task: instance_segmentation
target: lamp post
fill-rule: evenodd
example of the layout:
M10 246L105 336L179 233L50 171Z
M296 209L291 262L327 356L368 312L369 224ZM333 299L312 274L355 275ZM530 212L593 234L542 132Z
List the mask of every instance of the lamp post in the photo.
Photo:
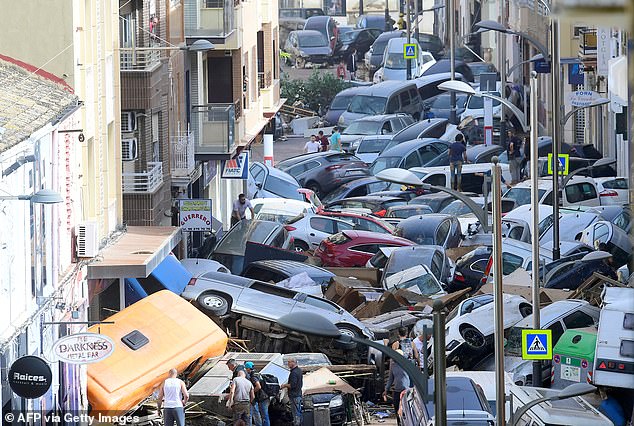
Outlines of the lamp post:
M446 18L447 22L446 28L449 33L450 65L450 76L451 80L455 80L455 11L454 0L447 0ZM450 118L449 120L451 124L458 124L457 121L456 98L455 93L450 93Z
M507 78L508 78L512 75L514 71L523 65L530 63L537 62L543 60L544 58L543 54L539 53L527 60L523 61L522 61L510 67L507 71Z
M411 0L406 0L407 2L406 10L407 16L407 44L409 45L411 42ZM411 59L408 57L406 60L406 78L407 80L411 80Z
M516 31L507 28L501 24L495 21L489 20L484 20L478 22L473 25L478 28L479 28L478 32L494 31L499 32L505 34L515 35L525 39L533 45L540 53L547 61L550 55L547 48L538 40L529 34L524 32Z
M12 195L4 196L0 196L0 201L7 200L22 200L29 201L36 204L56 204L61 203L64 201L60 194L56 192L49 189L43 189L33 194L13 196Z
M587 383L573 383L554 395L549 397L544 397L536 399L519 408L515 413L513 413L508 423L509 426L515 426L524 414L533 407L542 403L545 402L567 399L587 394L596 391L595 387Z

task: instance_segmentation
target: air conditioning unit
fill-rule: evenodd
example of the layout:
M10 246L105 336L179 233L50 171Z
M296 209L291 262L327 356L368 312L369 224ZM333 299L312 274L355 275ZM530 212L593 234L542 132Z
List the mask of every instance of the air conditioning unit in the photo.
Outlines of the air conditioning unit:
M136 113L132 111L121 111L121 132L128 133L133 132L137 130Z
M93 221L80 223L77 228L77 256L81 258L92 258L96 256L99 250L98 231L98 227L97 222Z
M128 138L126 139L122 139L122 161L132 161L138 159L138 144L136 138Z

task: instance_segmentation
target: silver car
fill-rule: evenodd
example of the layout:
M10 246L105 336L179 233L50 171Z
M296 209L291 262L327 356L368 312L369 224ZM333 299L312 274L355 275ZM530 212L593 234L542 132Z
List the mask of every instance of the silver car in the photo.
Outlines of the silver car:
M275 322L281 317L287 314L297 312L312 312L320 315L329 320L338 327L342 334L373 339L373 333L358 320L342 308L331 301L270 284L242 277L216 272L208 272L203 275L194 277L181 295L185 299L193 302L203 310L210 314L217 316L225 315L230 312Z
M323 240L329 236L345 230L350 230L354 229L354 224L337 218L320 215L310 214L302 214L286 224L286 228L294 239L294 245L296 250L301 252L316 249Z

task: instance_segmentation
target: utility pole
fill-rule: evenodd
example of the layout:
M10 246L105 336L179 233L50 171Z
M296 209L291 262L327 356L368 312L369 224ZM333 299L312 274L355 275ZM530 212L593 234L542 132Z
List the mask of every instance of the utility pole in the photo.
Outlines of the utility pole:
M506 99L506 84L507 80L506 73L506 33L499 30L497 39L498 47L500 82L501 89L500 92L500 96ZM500 110L500 145L506 148L506 134L507 132L506 109L503 103ZM505 0L500 0L500 23L505 29L507 28L506 15Z
M407 2L406 10L407 18L407 44L411 44L411 0L406 0ZM407 58L406 61L406 78L407 80L411 80L411 59Z
M455 14L455 9L454 0L446 0L447 2L445 10L446 12L446 28L448 32L450 55L450 74L451 80L455 80L455 20L454 22ZM450 93L450 123L457 124L456 99L456 93L452 90Z
M560 256L559 213L559 161L558 157L559 153L560 139L562 135L561 108L562 107L560 83L561 77L559 34L559 22L557 17L551 15L551 44L550 48L551 54L550 68L551 74L551 98L552 120L552 142L553 174L552 178L553 222L553 260L558 260ZM550 8L554 8L554 0Z
M420 15L419 1L423 1L421 0L415 0L415 18L414 23L415 21L415 26L414 30L415 38L418 42L419 34L419 13Z
M435 424L439 426L446 426L447 420L446 405L447 407L446 386L446 363L445 340L445 318L442 312L443 304L440 300L435 300L433 304L433 311L434 365L433 376L434 374L435 418Z

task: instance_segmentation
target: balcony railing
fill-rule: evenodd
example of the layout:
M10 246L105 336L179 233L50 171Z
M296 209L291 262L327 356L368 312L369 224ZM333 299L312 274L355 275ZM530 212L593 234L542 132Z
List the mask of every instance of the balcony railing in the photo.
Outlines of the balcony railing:
M137 173L122 173L123 193L153 193L163 184L163 175L162 162L147 162L148 171Z
M148 71L160 64L160 50L121 50L120 55L120 67L121 71Z
M236 108L234 104L214 104L194 106L192 112L192 127L196 131L197 135L195 143L195 154L224 154L232 152L235 147L235 132Z
M175 136L172 136L170 140L171 144L171 170L172 176L186 177L191 175L195 170L196 165L195 158L195 154L194 135L190 132L183 132Z
M199 9L197 1L189 0L185 2L185 35L189 37L225 37L235 30L234 11L235 4L234 0L203 0ZM196 18L199 14L199 25Z

